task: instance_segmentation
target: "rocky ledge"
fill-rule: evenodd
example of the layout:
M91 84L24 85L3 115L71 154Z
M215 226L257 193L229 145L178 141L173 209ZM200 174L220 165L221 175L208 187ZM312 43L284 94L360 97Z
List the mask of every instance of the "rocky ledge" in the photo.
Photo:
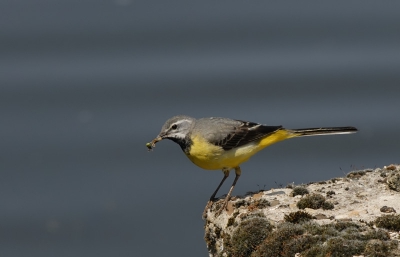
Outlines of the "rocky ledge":
M210 257L229 256L249 256L253 257L276 256L306 257L325 256L400 256L400 215L396 213L400 211L400 165L390 165L383 168L359 170L351 172L344 178L335 178L327 181L317 182L296 186L290 185L285 188L254 192L242 197L233 197L228 204L228 210L218 215L216 214L223 200L216 201L209 210L205 219L205 239Z

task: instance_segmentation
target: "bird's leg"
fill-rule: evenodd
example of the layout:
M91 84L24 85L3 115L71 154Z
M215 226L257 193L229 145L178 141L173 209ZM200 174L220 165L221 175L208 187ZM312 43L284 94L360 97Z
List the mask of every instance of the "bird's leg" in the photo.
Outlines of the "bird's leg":
M215 199L215 197L220 188L226 179L228 178L230 171L229 169L223 169L224 176L217 188L214 192L210 198L210 201L214 201Z
M220 210L218 210L216 214L219 215L222 211L227 209L228 202L230 198L232 192L241 174L241 170L239 166L235 168L235 173L236 175L232 185L226 197L225 198L223 205Z
M207 211L211 206L213 202L215 199L215 197L220 188L226 179L228 178L230 170L224 168L223 170L224 176L221 181L220 183L210 198L203 212L203 218L207 217L206 216Z

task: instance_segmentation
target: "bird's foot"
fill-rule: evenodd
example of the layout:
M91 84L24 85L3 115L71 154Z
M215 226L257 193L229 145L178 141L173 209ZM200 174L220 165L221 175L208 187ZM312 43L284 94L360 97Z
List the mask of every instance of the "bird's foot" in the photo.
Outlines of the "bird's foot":
M220 207L219 208L215 213L215 217L218 217L224 210L228 210L228 208L227 208L230 197L228 196L223 200L222 207L221 204L217 204L216 208ZM210 199L207 204L203 212L203 216L202 214L203 219L206 219L208 211L212 206L218 199L216 198L212 199Z
M222 212L222 211L226 210L225 211L229 210L227 208L230 196L227 196L224 200L222 205L219 209L219 210L216 211L215 216L216 217L218 217Z

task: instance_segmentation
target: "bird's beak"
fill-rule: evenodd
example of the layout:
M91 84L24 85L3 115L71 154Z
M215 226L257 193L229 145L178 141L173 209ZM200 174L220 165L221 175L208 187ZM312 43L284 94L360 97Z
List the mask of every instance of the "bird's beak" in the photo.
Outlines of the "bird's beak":
M152 144L153 142L154 144L164 139L163 136L158 135L155 139L152 140Z
M162 140L163 140L163 135L159 134L161 135L159 135L149 143L146 144L147 147L149 151L153 149L154 148L156 143Z

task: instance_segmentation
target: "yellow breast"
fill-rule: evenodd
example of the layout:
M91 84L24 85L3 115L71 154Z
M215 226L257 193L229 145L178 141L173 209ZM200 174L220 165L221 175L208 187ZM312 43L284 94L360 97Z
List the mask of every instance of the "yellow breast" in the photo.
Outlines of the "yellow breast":
M266 147L272 144L291 137L293 136L285 130L280 130L263 138L240 147L225 151L222 147L214 145L197 136L193 136L192 140L193 144L191 146L190 151L187 155L192 162L203 169L212 170L219 170L225 168L231 169L236 167L247 160L256 153Z

